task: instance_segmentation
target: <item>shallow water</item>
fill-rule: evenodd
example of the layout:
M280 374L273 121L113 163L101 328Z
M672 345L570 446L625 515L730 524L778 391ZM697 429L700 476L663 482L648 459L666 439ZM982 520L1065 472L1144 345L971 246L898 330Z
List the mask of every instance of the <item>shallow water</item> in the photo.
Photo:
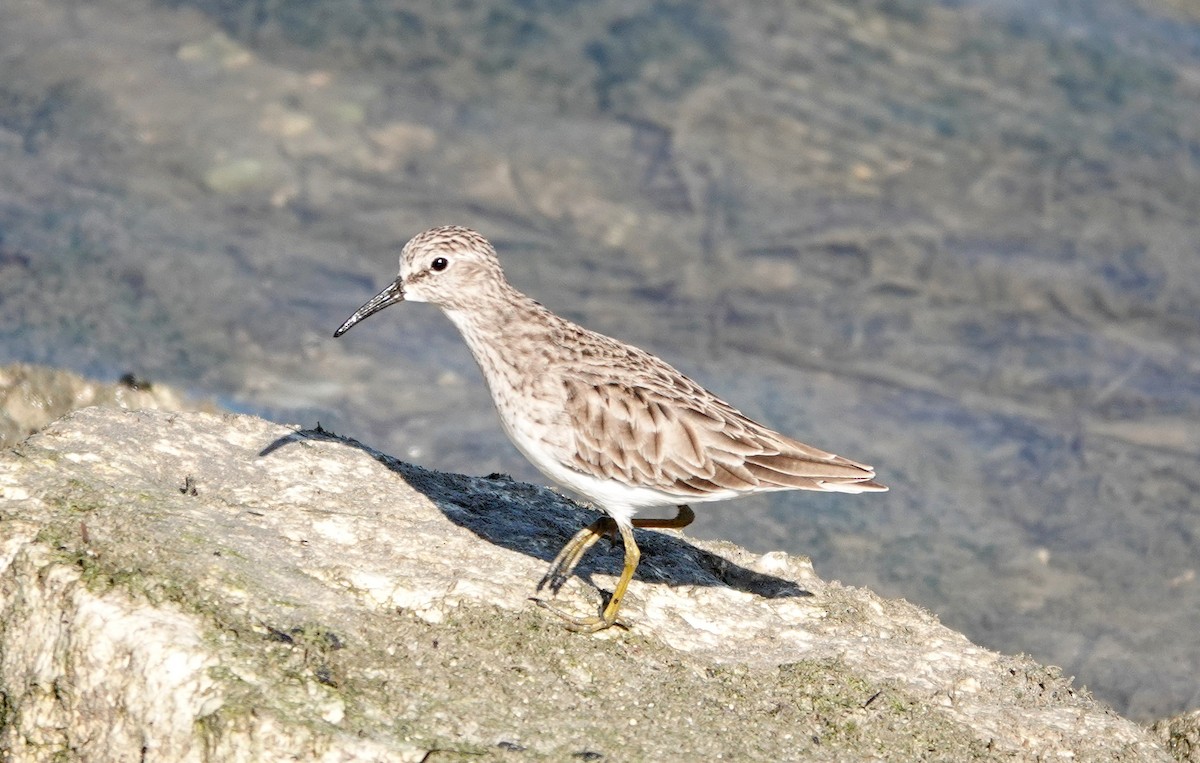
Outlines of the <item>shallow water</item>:
M1200 593L1196 461L1200 453L1200 230L1200 42L1195 19L1168 3L830 3L816 9L711 3L687 17L662 4L440 7L377 15L390 4L312 4L302 13L229 14L226 3L101 0L90 5L47 2L0 6L0 44L7 73L0 100L0 359L45 362L113 379L127 369L277 420L323 425L429 467L543 481L505 440L470 356L448 322L429 306L396 306L335 341L331 330L394 275L397 250L409 236L436 223L476 226L496 243L512 282L563 315L656 352L750 414L815 445L873 464L893 492L875 496L782 495L700 507L695 534L812 555L820 574L921 603L981 644L1058 664L1119 710L1142 720L1200 706Z

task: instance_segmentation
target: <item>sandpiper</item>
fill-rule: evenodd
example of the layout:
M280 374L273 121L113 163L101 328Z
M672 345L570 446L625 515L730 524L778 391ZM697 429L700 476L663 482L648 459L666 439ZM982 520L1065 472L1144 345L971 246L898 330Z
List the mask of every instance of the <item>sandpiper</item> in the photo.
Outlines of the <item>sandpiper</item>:
M721 500L759 492L795 489L856 493L886 490L871 467L801 443L753 421L657 357L638 348L577 325L553 313L507 283L494 247L477 232L460 226L442 226L417 234L401 250L398 277L345 321L333 335L337 338L368 316L401 301L433 303L458 327L480 368L511 442L546 476L595 503L606 515L578 532L561 550L536 588L558 592L589 548L603 536L619 534L624 546L624 566L610 599L597 616L571 616L536 600L564 619L572 630L593 632L612 626L640 557L632 528L683 528L695 518L689 503ZM640 509L676 506L673 519L633 518Z

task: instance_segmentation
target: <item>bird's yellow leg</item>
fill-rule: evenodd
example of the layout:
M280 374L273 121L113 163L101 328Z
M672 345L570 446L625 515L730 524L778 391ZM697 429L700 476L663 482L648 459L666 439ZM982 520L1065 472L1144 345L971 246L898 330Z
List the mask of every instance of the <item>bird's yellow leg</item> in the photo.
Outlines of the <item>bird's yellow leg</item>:
M695 517L693 510L687 505L679 505L675 518L634 518L630 526L621 525L609 517L602 517L575 534L554 559L545 575L537 586L538 592L548 585L553 592L557 593L586 553L600 538L617 530L623 542L625 551L623 572L601 616L575 617L555 609L545 602L537 600L539 604L566 620L568 628L575 631L594 632L609 627L615 623L617 612L640 560L640 552L632 533L632 528L680 529L691 524Z
M537 603L566 621L566 627L570 630L578 632L596 632L610 627L616 623L617 613L640 559L640 552L634 539L632 526L621 523L615 523L623 541L625 550L624 568L611 597L600 615L581 617L569 615L540 600Z
M538 591L548 585L556 594L587 551L602 537L612 532L616 527L615 521L606 515L597 520L575 534L561 550L552 562L548 570L537 586Z
M681 529L691 524L696 517L693 511L688 505L678 505L676 516L670 519L658 518L632 519L632 525L636 528L671 529Z
M616 522L608 517L602 517L577 533L563 548L552 562L546 574L537 586L538 592L548 585L553 592L557 593L590 548L604 535L613 535L617 528ZM661 518L633 518L631 524L636 528L665 529L681 529L691 524L695 517L693 510L687 505L679 505L675 517L669 519Z
M624 542L625 552L623 571L608 603L599 618L585 618L584 623L578 623L579 627L571 629L587 632L594 632L609 627L615 623L618 610L622 602L627 589L640 560L640 551L635 541L631 527L618 523L618 529Z

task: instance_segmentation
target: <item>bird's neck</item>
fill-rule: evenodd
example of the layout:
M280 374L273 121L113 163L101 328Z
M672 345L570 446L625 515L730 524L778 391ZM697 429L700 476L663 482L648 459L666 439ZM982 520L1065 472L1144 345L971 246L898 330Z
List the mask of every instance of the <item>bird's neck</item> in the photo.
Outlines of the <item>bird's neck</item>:
M504 293L488 294L466 306L442 307L445 313L458 329L478 362L482 365L486 362L494 366L519 366L521 357L526 357L519 348L545 343L552 332L556 317L531 298L504 284Z

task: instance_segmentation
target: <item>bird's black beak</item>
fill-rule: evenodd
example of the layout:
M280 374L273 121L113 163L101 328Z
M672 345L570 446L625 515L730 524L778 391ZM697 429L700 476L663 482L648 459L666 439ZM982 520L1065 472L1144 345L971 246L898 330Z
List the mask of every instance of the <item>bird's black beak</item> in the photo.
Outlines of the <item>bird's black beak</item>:
M334 332L334 338L339 337L360 321L394 304L404 301L405 297L402 282L397 279L356 311Z

